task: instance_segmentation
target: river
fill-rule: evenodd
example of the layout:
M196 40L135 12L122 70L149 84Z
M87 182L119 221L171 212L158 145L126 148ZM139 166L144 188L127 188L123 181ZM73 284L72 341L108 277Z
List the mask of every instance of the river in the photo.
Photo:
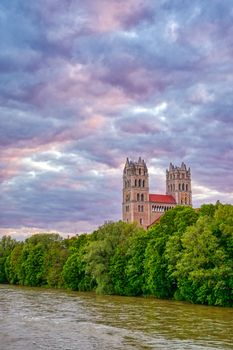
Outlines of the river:
M42 289L0 285L0 350L38 350L43 349L60 350L107 350L122 349L126 350L137 349L190 349L194 350L233 349L233 309L229 308L211 307L196 305L180 302L143 298L112 296L99 296L92 293L81 293Z

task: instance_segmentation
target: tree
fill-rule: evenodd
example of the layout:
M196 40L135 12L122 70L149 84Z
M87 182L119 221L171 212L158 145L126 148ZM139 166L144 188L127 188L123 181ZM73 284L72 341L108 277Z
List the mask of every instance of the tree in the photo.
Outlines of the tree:
M118 248L124 245L131 235L132 237L138 230L142 230L135 224L130 224L120 221L115 223L113 222L107 223L99 228L98 230L93 233L93 239L90 243L87 248L86 260L87 264L87 270L95 279L97 284L96 293L114 294L117 283L117 278L121 278L119 273L122 269L121 258L120 259L121 251L124 255L125 249ZM118 263L117 273L116 267ZM115 256L115 262L114 259L114 254Z
M134 236L130 237L129 242L129 246L127 251L125 273L126 277L125 294L128 295L141 295L144 293L145 285L145 273L144 268L145 256L145 252L149 241L151 237L148 232L142 231L138 231Z
M145 291L148 293L160 298L172 298L177 288L177 283L175 275L173 273L182 248L181 243L181 238L188 226L189 226L196 222L198 215L191 207L178 206L173 209L166 212L160 220L160 223L151 228L150 233L152 238L149 242L145 252Z
M7 276L5 270L5 263L7 259L7 258L11 253L11 252L17 244L16 240L12 239L11 236L6 236L6 235L2 237L0 241L0 283L6 283L7 281Z
M5 270L7 278L8 283L13 284L20 284L21 282L20 274L21 270L22 254L24 244L25 243L21 242L15 246L10 255L8 255L8 256L5 263Z
M63 242L57 241L51 243L48 250L45 254L44 256L43 269L43 277L49 287L62 287L64 284L62 272L63 271L63 267L68 257L68 250L66 246Z
M49 278L49 283L53 284L52 279L53 281L57 272L53 275L52 269L52 261L57 263L57 256L56 259L53 255L53 260L48 263L49 253L51 247L56 248L62 242L62 238L57 234L52 234L45 233L41 234L36 234L30 237L25 241L20 258L20 268L18 269L18 273L19 283L25 285L34 286L38 286L47 285Z
M176 275L178 281L179 295L177 293L177 298L187 300L195 303L199 303L213 305L232 306L233 275L232 262L228 259L228 255L224 245L221 244L221 237L217 237L213 232L214 222L216 225L215 219L208 218L205 216L199 218L196 224L189 228L182 238L183 250L179 261L177 262L175 275Z
M72 290L84 291L88 291L92 290L95 286L95 281L93 277L92 277L90 273L86 272L86 264L85 257L87 246L90 240L90 236L84 234L70 240L69 246L70 254L63 268L62 275L64 282L64 286Z

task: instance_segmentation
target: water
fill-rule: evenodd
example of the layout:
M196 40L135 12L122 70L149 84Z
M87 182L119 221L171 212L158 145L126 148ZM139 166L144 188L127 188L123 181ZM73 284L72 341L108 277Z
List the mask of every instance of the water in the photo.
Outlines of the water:
M26 288L0 285L0 350L38 350L42 349L63 350L71 350L75 349L82 350L147 349L190 349L194 350L233 349L233 309L194 305L178 302L159 300L148 298L140 298L109 296L98 296L93 293L70 293L62 291Z

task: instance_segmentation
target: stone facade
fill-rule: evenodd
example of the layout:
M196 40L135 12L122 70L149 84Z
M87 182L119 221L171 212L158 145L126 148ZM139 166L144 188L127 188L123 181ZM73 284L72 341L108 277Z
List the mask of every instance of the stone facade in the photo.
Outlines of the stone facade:
M181 167L174 166L171 162L168 170L166 170L166 193L173 196L175 199L177 204L182 205L187 205L192 206L192 202L191 181L191 173L190 168L187 169L185 164L182 161Z
M130 161L127 157L123 173L123 196L122 211L123 221L128 222L136 222L144 228L146 229L157 220L166 211L178 205L192 205L191 178L190 167L188 170L183 162L180 168L171 164L168 170L166 170L166 195L162 194L149 194L149 176L147 167L145 162L140 156L137 162Z

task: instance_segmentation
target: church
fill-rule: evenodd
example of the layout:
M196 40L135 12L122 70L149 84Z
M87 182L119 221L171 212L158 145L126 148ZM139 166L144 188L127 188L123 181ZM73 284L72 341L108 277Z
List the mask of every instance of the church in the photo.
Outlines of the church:
M123 198L122 209L123 221L128 222L136 222L146 229L156 222L166 211L178 205L192 206L191 175L190 168L187 168L183 161L180 167L176 166L170 163L169 169L166 170L166 194L150 194L149 189L149 176L147 167L145 162L140 156L137 162L132 161L127 158L123 172Z

